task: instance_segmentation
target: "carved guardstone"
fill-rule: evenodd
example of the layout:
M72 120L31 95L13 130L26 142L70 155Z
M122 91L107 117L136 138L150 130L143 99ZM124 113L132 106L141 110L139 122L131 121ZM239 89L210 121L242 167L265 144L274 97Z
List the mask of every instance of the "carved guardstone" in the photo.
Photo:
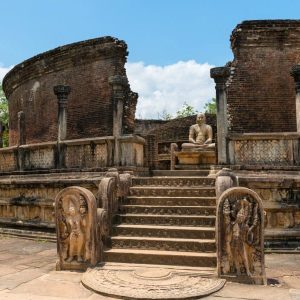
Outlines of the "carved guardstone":
M102 240L103 236L107 234L107 225L104 224L107 219L107 214L103 209L97 210L96 200L93 194L85 188L72 186L64 189L56 195L55 204L56 230L57 234L57 248L59 259L56 266L56 270L85 270L91 266L95 266L102 258L103 245Z
M258 195L253 191L249 189L241 187L234 187L227 190L220 196L217 208L217 222L216 226L217 238L217 261L218 275L229 280L236 281L243 283L262 284L266 284L265 266L264 259L264 235L263 231L264 223L264 217L262 201Z

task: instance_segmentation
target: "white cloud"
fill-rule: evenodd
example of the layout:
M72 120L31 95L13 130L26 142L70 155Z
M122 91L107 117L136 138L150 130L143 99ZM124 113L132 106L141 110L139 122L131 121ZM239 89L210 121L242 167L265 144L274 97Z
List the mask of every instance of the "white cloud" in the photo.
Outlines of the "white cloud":
M165 66L150 65L146 65L142 62L131 63L127 63L126 68L129 81L132 91L140 93L137 106L136 118L157 119L159 114L165 111L174 115L182 106L185 102L193 106L196 110L201 111L205 103L213 97L215 97L215 92L214 83L210 76L210 70L213 66L206 63L200 64L193 60L187 61L180 61L174 64Z
M215 92L214 83L209 74L210 70L214 66L207 63L200 64L193 60L187 61L180 61L174 64L165 66L151 65L146 65L142 62L130 62L126 64L127 74L132 90L139 93L139 97L137 107L136 118L152 119L157 119L159 115L164 111L174 115L182 106L185 102L193 106L196 110L201 111L205 103L213 97L215 97ZM6 73L14 66L4 67L0 62L0 84Z
M3 67L1 63L0 64L0 84L1 84L3 79L7 72L13 68L13 66L7 67Z

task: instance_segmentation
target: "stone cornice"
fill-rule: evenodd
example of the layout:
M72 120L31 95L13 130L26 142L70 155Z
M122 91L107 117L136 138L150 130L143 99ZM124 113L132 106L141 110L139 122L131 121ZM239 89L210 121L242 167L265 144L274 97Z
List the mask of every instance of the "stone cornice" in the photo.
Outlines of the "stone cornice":
M100 59L117 57L121 57L125 61L128 54L127 49L127 45L124 41L108 36L107 37L97 38L62 46L37 55L15 66L11 71L7 73L3 80L3 88L7 98L12 92L20 85L29 80L35 79L47 74L74 66L87 64Z
M217 67L210 69L210 77L213 78L216 84L216 88L225 88L225 85L230 75L230 67Z

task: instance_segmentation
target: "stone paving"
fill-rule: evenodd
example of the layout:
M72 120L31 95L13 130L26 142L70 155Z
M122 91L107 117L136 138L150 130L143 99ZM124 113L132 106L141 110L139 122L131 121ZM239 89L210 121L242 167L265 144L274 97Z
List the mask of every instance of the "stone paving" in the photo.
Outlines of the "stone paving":
M56 253L56 244L43 241L34 241L0 236L0 300L15 300L19 299L30 300L51 300L84 299L91 300L112 299L94 293L82 286L81 282L82 272L55 271ZM216 300L226 300L247 299L256 300L260 299L265 300L287 299L296 300L300 300L300 254L268 254L266 257L266 268L268 280L268 286L256 286L233 283L226 283L225 287L218 292L201 299Z

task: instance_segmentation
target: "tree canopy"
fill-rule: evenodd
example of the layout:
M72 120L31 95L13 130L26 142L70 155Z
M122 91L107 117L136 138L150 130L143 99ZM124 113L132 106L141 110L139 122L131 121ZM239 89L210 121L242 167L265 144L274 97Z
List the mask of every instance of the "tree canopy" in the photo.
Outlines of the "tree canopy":
M213 98L205 104L204 107L206 113L215 114L217 113L216 102L216 98Z
M166 111L165 109L162 113L163 114L159 114L159 117L164 120L169 120L174 119L181 118L197 114L199 112L191 105L190 105L186 102L184 102L184 103L180 109L176 112L175 116L174 116ZM207 102L204 106L204 109L205 113L214 114L216 114L217 110L216 109L216 100L217 99L213 98Z

